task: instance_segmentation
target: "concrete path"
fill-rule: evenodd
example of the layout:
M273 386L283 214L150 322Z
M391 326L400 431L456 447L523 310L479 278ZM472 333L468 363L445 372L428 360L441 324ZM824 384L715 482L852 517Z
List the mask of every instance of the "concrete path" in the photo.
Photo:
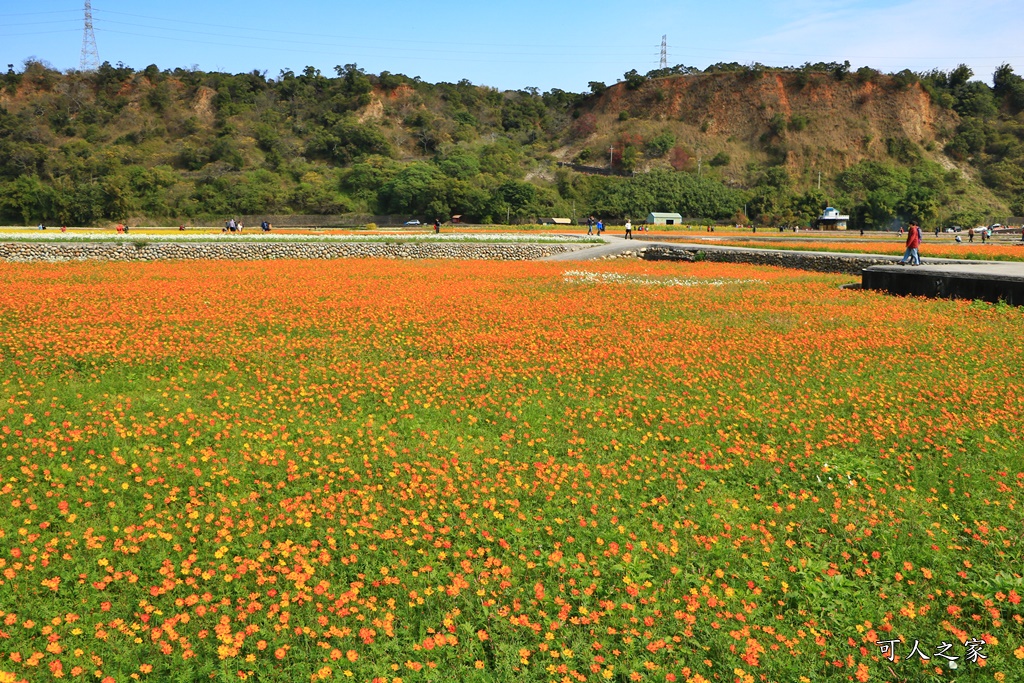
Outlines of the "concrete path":
M869 259L875 262L890 262L895 266L901 255L883 254L867 252L814 251L799 249L772 249L768 247L741 247L718 245L709 240L705 242L661 241L656 238L644 238L627 240L619 235L601 235L606 244L584 248L576 251L543 258L544 261L583 261L592 260L634 249L641 249L651 247L662 247L672 249L713 251L740 254L747 253L804 255L818 257L832 257L839 260L861 261ZM923 269L927 266L940 268L961 267L968 271L972 271L980 267L984 268L993 267L998 271L1016 275L1024 268L1024 262L1002 262L955 259L930 258L922 256L923 265L915 268Z
M546 257L540 260L547 261L581 261L592 260L607 256L618 254L631 249L647 247L655 243L632 240L626 240L622 237L606 235L601 236L605 244L592 246L579 250Z

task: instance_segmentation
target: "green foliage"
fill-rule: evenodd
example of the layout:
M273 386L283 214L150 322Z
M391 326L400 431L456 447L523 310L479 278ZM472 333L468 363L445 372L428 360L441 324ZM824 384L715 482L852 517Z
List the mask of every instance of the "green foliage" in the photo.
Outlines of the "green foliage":
M910 140L904 137L886 138L886 147L889 155L900 162L907 164L912 164L918 162L922 159L922 154L919 146L914 143Z
M788 128L788 122L785 116L780 113L775 113L769 121L768 126L772 134L776 136L782 136Z
M505 103L501 111L501 122L505 131L514 132L530 133L535 137L540 135L545 129L549 121L548 111L542 99L535 94L526 91L522 91L512 95Z
M477 176L480 172L480 163L478 157L460 150L444 158L438 160L438 165L442 172L447 176L461 180L469 180Z
M843 80L849 74L851 65L849 61L845 61L841 63L837 62L831 62L805 63L799 70L805 73L826 73L831 75L837 80Z
M325 159L339 165L346 165L358 159L369 155L390 156L392 152L391 145L381 132L373 125L360 123L353 117L345 116L329 128L317 130L311 137L306 147L306 154L313 158Z
M636 147L629 145L623 151L620 160L620 166L623 171L631 172L635 169L639 159L640 153Z
M696 68L683 65L676 65L671 67L657 69L649 71L646 75L646 79L665 78L675 76L696 74L702 71Z
M645 150L648 156L655 157L663 157L675 146L676 140L675 135L668 131L663 132L652 138L645 144Z
M144 216L163 219L251 212L334 213L352 211L427 214L463 213L470 221L571 212L571 203L611 217L637 216L659 207L697 217L729 218L749 199L751 214L804 221L820 198L804 195L806 174L791 181L781 169L750 175L747 193L718 182L716 172L694 180L697 153L678 144L671 128L655 132L648 140L618 130L616 166L626 171L638 168L642 155L661 160L680 172L627 178L587 178L563 170L552 182L544 172L525 183L526 171L545 167L557 147L576 140L587 144L574 160L604 163L608 150L586 95L559 90L502 92L466 82L429 84L397 73L368 74L355 64L339 65L328 75L311 66L270 78L260 71L233 74L149 66L139 72L122 64L103 63L95 72L63 74L36 59L0 75L5 104L0 110L0 215L8 222L96 223ZM994 88L976 80L968 67L919 75L907 72L884 78L872 70L857 70L857 81L908 88L918 79L934 100L959 113L959 125L941 138L951 159L974 166L975 177L1008 204L1019 204L1024 166L1024 125L1014 119L1024 104L1024 81L1006 64L994 74ZM837 194L855 215L878 224L902 214L929 215L937 201L959 200L966 181L925 171L927 154L913 140L896 137L886 140L892 182L859 182L863 169L851 168ZM622 120L659 107L668 87L642 88L649 79L697 74L697 70L682 65L641 75L634 70L624 75L626 90L643 91L619 104ZM754 158L781 166L796 147L784 137L810 125L806 115L776 115ZM777 70L758 63L708 66L707 73L732 73L722 83L753 79ZM821 63L788 70L798 79L846 78L849 64ZM730 166L730 155L720 151L708 161L713 168ZM592 82L591 95L604 93L604 83ZM913 191L910 182L923 178L928 181ZM964 210L978 202L964 197ZM700 130L710 132L710 117Z
M731 163L731 159L730 155L724 152L718 152L709 162L712 167L722 167L727 166Z
M647 78L643 75L639 74L636 69L633 69L623 75L624 81L628 90L637 90L643 86L647 82Z
M870 67L865 66L858 68L854 75L857 82L862 84L877 81L881 75L879 71Z
M794 114L789 118L788 125L789 129L798 132L804 130L808 126L810 121L808 117L800 114Z
M909 168L874 162L862 162L841 173L838 179L839 188L849 195L854 205L851 212L855 226L863 225L876 228L885 228L899 219L906 221L912 220L927 221L936 218L940 207L948 201L949 188L942 169L937 164L922 162Z
M657 171L627 178L593 176L579 178L573 186L583 211L609 217L641 216L653 211L675 211L685 216L727 219L743 207L743 194L712 179L703 178L687 173Z
M521 218L530 215L533 203L537 200L537 190L534 185L520 181L510 180L501 184L494 192L494 199L496 208L500 209L503 204L510 212L511 216Z
M918 75L908 69L905 69L893 75L891 79L891 82L894 87L900 90L906 90L920 81Z
M1015 74L1010 64L1002 64L995 72L993 78L994 85L993 93L1013 115L1024 110L1024 78Z
M710 65L704 69L703 73L717 73L740 72L744 72L748 70L746 66L737 62L731 62L727 63L722 62Z

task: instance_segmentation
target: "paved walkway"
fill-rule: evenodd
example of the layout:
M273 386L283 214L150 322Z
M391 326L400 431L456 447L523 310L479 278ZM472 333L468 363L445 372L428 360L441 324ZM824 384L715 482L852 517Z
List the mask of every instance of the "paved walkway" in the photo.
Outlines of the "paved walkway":
M605 240L605 244L547 257L540 259L546 261L581 261L592 260L621 253L628 250L642 248L653 245L666 246L670 243L660 242L656 243L636 240L626 240L621 237L602 234L601 238Z
M870 253L817 251L798 249L773 249L765 247L741 247L718 245L708 242L700 242L662 241L648 238L627 240L620 236L606 234L601 236L605 244L547 257L541 260L550 261L587 261L621 253L625 251L650 247L662 247L670 249L714 251L740 253L757 253L823 256L853 260L871 259L875 261L890 261L895 265L902 255ZM1003 262L962 259L947 259L922 257L923 265L917 268L923 269L927 266L938 268L960 267L964 272L977 270L998 272L1007 276L1018 276L1024 272L1024 262Z

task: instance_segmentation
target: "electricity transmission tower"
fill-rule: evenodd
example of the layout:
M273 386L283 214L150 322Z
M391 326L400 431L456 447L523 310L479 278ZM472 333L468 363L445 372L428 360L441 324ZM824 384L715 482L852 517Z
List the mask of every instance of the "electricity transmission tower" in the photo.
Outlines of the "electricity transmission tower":
M661 44L660 63L660 68L664 69L669 67L668 66L667 35L663 35Z
M100 65L100 63L94 30L92 13L91 0L85 0L84 11L84 22L83 41L80 62L80 71L89 71L97 69Z

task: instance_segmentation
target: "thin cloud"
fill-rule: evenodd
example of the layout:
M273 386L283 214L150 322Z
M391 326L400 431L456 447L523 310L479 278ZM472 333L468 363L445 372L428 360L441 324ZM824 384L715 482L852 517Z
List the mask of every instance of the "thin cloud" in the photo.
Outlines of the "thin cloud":
M866 65L885 70L908 68L918 71L934 68L949 69L960 63L968 63L980 78L987 78L1000 63L1024 64L1024 47L1020 46L1019 37L1024 31L1024 17L1016 0L977 0L969 4L958 0L914 0L885 7L868 8L864 3L835 3L826 9L810 13L774 32L750 43L768 52L801 52L820 55L820 59L842 61L848 58L854 67Z

